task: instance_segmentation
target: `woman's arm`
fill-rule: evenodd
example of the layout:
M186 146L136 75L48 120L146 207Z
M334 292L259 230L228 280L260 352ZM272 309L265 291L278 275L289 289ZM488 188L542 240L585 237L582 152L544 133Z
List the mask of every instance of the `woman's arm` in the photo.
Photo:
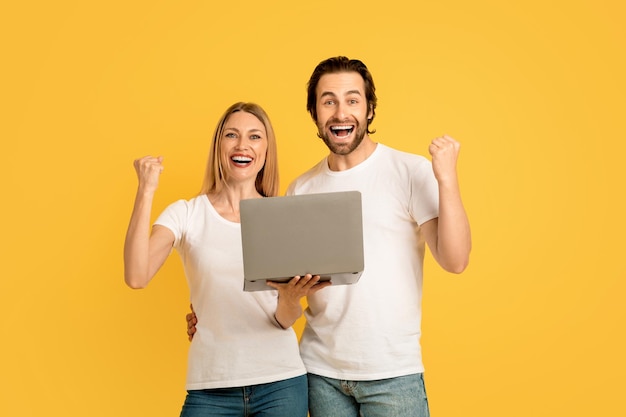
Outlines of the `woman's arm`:
M134 161L135 169L137 173L139 183L132 213L126 236L124 248L124 276L126 284L132 288L144 288L162 265L169 254L174 241L174 234L167 228L156 225L150 234L150 221L153 198L158 186L158 180L163 168L161 156L157 158L148 156Z
M284 284L268 281L267 285L278 290L278 300L275 318L279 325L284 329L290 328L302 314L302 308L300 302L302 297L310 295L330 285L330 282L319 282L320 278L318 275L313 276L308 274L303 277L297 276L293 278L287 283Z

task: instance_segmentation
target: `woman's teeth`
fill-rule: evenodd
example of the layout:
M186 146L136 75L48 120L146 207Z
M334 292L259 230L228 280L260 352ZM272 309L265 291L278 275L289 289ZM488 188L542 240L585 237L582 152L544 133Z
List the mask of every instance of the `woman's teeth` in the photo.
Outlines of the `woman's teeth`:
M233 156L231 159L236 163L242 163L240 164L248 163L252 161L252 158L241 156Z

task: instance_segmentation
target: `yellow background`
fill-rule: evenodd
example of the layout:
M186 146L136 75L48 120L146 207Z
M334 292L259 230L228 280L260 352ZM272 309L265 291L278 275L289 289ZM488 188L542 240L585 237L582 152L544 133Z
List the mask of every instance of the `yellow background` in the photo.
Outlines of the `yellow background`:
M319 0L307 3L288 1L38 1L4 2L0 9L0 108L2 220L0 302L0 416L177 416L183 400L187 345L184 316L188 309L187 289L177 254L172 257L147 289L133 292L122 283L122 245L136 186L132 160L146 154L164 155L166 167L155 204L155 213L177 198L189 198L198 191L213 127L226 106L237 100L256 101L270 112L279 138L281 189L326 153L305 110L305 83L318 61L339 54L362 59L373 73L380 97L374 139L405 151L426 154L430 139L446 132L462 142L460 170L464 199L472 224L474 248L469 268L461 277L443 273L428 256L426 268L423 337L428 395L433 416L622 416L626 344L624 340L625 244L624 172L626 87L625 10L622 1L467 1Z

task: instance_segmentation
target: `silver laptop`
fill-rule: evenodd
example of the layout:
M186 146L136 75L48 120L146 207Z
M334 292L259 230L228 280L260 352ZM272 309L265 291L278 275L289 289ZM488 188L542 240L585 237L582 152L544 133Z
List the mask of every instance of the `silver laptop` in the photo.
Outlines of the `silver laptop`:
M265 281L285 282L298 275L302 276L308 273L319 276L325 281L330 280L334 285L353 284L358 281L364 268L361 193L357 191L338 192L241 200L240 205L241 228L244 270L244 291L272 290Z

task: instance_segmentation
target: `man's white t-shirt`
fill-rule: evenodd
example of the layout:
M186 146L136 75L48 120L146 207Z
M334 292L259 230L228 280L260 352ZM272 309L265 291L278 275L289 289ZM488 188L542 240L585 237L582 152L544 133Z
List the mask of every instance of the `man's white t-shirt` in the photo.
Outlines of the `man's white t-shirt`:
M359 281L355 285L328 287L308 297L308 307L305 313L307 321L301 340L300 352L308 372L337 379L356 380L375 380L423 372L420 343L421 329L422 276L425 245L419 225L438 216L438 188L430 161L424 157L403 152L378 144L372 155L359 165L344 171L330 171L326 158L295 180L287 190L290 195L356 190L362 193L365 269Z

